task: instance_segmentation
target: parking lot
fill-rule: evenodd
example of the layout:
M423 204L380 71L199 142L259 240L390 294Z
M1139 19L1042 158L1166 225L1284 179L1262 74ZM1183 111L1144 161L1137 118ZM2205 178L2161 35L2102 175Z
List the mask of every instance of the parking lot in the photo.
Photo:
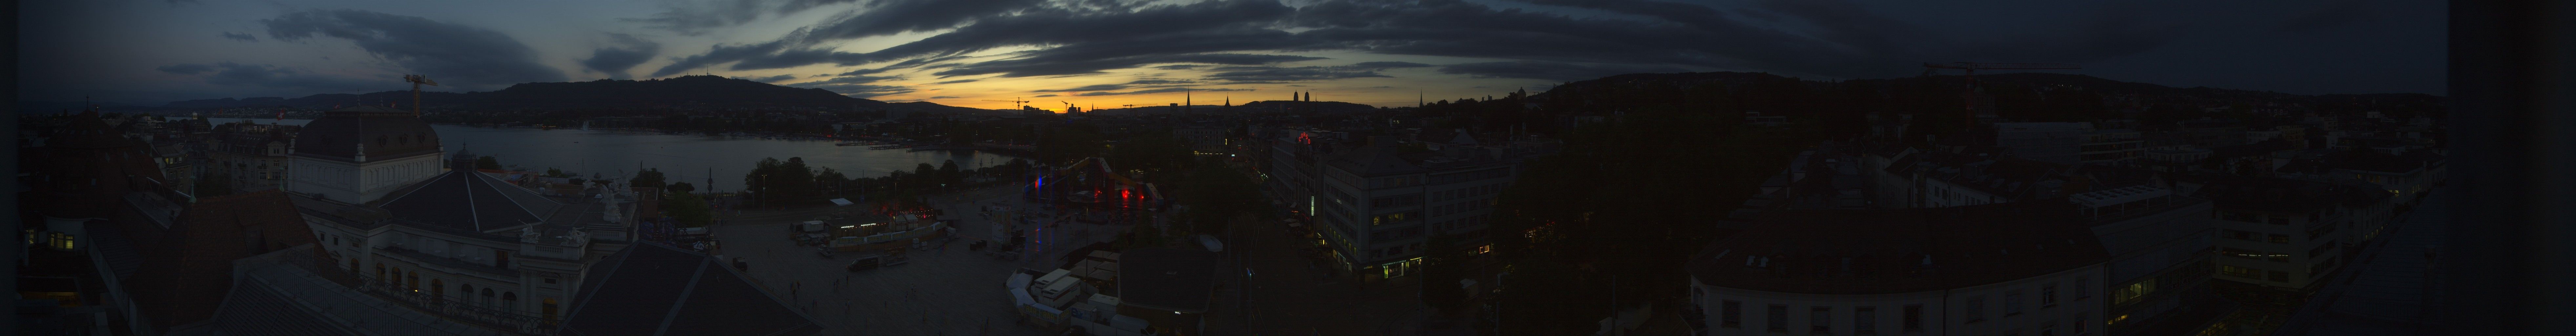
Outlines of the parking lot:
M866 251L839 252L833 257L820 256L812 246L799 246L787 237L788 226L809 218L790 216L764 216L732 219L710 230L714 238L721 241L723 258L742 257L754 282L764 285L804 309L826 328L825 334L902 335L1041 335L1053 333L1020 323L1004 281L1018 268L1053 269L1060 265L1063 251L1115 239L1119 226L1082 223L1061 224L1060 229L1032 230L1030 246L1038 252L1013 260L1001 260L966 247L975 241L992 239L998 216L988 218L979 213L986 205L1001 204L1004 208L1035 209L1020 199L1014 186L1006 186L941 195L931 200L955 221L957 240L907 252L909 263L856 272L845 271L843 266Z

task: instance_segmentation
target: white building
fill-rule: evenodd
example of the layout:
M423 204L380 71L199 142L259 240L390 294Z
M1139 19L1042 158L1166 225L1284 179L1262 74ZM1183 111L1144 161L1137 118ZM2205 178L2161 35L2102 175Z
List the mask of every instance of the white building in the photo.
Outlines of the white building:
M1715 242L1687 264L1692 280L1689 306L1684 313L1698 335L1902 335L2104 335L2106 301L2104 264L2109 258L2103 246L2085 226L2064 224L2081 220L2064 203L2047 206L2018 203L1935 209L1869 210L1785 210L1764 212L1750 222L1723 224L1742 231Z
M630 242L637 206L652 206L621 186L594 189L581 197L548 197L474 171L472 154L460 151L450 158L438 144L436 132L408 112L370 106L335 109L307 125L292 152L290 191L302 194L294 201L321 243L325 261L360 278L360 290L411 297L404 303L446 310L455 318L540 329L569 312L578 285L600 258L618 251Z

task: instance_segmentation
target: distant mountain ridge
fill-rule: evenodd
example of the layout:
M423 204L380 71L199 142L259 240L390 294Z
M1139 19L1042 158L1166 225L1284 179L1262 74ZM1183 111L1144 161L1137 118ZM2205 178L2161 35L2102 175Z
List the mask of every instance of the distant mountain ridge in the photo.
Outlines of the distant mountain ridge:
M893 103L845 96L825 89L788 87L754 81L703 75L693 75L664 79L638 80L601 80L582 82L537 82L516 84L501 90L482 92L421 92L420 103L427 108L517 109L695 107L802 107L824 109L872 108L877 109L908 109L921 112L986 113L992 110L949 106L926 102ZM206 99L169 102L165 108L226 108L286 106L304 108L327 108L344 105L393 103L398 106L412 103L411 91L404 90L356 94L319 94L296 98L268 97Z

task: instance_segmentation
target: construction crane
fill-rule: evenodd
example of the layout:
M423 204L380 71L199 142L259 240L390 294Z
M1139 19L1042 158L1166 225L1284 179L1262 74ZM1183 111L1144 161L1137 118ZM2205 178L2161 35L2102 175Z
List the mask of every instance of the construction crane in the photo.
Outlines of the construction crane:
M2081 69L2079 65L2054 63L1986 63L1955 62L1951 63L1923 63L1927 74L1938 69L1959 69L1964 70L1963 78L1966 84L1963 88L1965 90L1963 94L1966 120L1966 124L1972 126L1975 121L1975 90L1973 76L1974 72L1981 69L1994 70L2029 70L2052 69Z
M988 99L982 101L1001 102L1007 102L1017 104L1018 107L1024 109L1026 108L1025 103L1028 103L1032 101L1018 100L1022 98L1015 97L1013 100L994 100Z
M420 116L420 86L424 84L434 86L439 86L436 82L421 75L405 75L402 79L412 84L412 94L415 100L414 109L414 117Z
M1064 101L1060 101L1060 103L1064 103L1068 108L1063 112L1067 113L1074 113L1074 104Z

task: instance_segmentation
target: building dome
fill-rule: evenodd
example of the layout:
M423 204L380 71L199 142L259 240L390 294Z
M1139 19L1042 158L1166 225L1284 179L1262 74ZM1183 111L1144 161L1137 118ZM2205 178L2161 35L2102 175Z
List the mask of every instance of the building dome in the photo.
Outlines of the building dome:
M295 155L349 162L395 159L420 155L434 155L440 151L438 136L427 122L421 120L409 112L380 106L363 105L347 107L326 111L324 116L309 123L300 132L294 148Z

